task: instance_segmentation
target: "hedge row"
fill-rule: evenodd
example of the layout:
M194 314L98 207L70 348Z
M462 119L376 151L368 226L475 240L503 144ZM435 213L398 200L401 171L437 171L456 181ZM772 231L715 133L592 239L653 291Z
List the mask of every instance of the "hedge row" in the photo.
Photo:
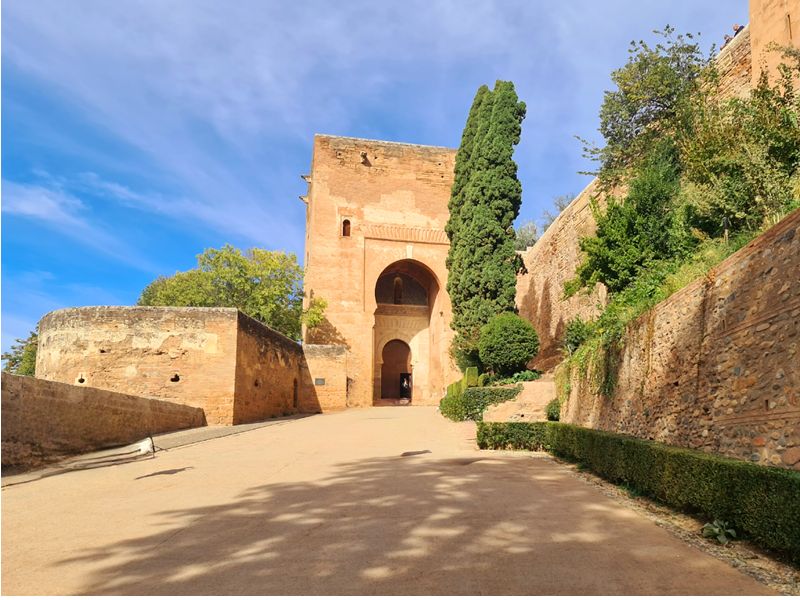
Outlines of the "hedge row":
M786 553L791 560L800 564L800 473L773 467L765 467L754 464L622 435L555 422L534 423L478 423L477 441L480 448L507 449L547 450L558 456L581 464L609 481L626 484L639 492L681 510L699 511L709 518L727 520L738 533L743 533L764 547Z
M442 415L454 421L463 421L467 420L482 421L484 411L488 406L512 399L518 395L522 388L520 385L510 388L479 387L480 385L477 368L472 367L467 369L464 378L448 386L446 395L440 402L440 411Z

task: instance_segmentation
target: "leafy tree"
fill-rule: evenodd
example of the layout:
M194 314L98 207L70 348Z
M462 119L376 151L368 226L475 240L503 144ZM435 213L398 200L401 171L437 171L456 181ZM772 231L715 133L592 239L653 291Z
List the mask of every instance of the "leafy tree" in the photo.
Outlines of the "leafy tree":
M567 324L564 337L563 344L564 349L570 354L576 351L581 344L589 338L592 333L592 324L583 320L579 315L569 320Z
M508 312L493 316L481 329L478 347L481 361L495 373L508 376L525 369L527 364L536 354L539 348L539 342L537 334L532 325L526 320L514 313Z
M453 307L453 324L456 334L453 350L460 367L478 363L477 343L480 328L493 315L514 309L517 262L513 222L518 215L521 201L521 186L517 178L517 166L513 159L514 146L519 142L522 121L525 115L525 104L519 101L512 82L498 81L491 92L484 86L479 89L468 120L457 157L457 171L450 204L450 217L446 228L452 242L448 256L448 291Z
M534 245L538 238L538 227L534 221L527 221L515 229L515 250L522 251L526 250L529 247Z
M319 298L312 299L304 315L302 307L302 270L293 254L254 248L244 252L227 244L220 249L208 249L198 256L198 267L169 277L159 277L144 289L138 301L138 305L157 306L235 307L293 339L300 339L301 321L305 318L308 326L315 326L321 322L326 302Z
M542 223L543 221L542 232L546 231L560 214L572 201L577 196L573 194L565 194L554 197L552 202L554 210L547 209L543 212Z
M700 85L699 76L711 59L703 56L692 34L676 35L674 28L668 26L662 31L653 31L664 39L653 47L643 41L632 41L627 64L612 73L611 77L617 89L605 92L600 112L600 131L605 140L605 146L599 149L584 140L586 155L601 162L598 174L603 183L617 183L624 175L626 170L646 154L652 144L666 135L672 135L683 127L681 121L682 109L690 96Z
M685 120L690 123L687 133L678 140L685 179L680 202L689 207L692 226L712 237L720 236L726 228L731 232L756 230L764 226L770 217L783 214L798 206L798 191L800 156L800 97L795 88L800 76L800 52L790 49L784 53L788 63L781 67L782 74L776 85L770 85L765 72L748 99L722 99L714 86L707 86L687 107Z
M591 286L600 281L612 292L620 291L632 283L640 272L660 261L667 261L685 251L691 243L691 238L676 231L676 214L672 211L673 201L679 190L678 169L674 149L668 142L662 142L658 153L654 153L637 171L630 185L628 194L623 203L610 197L606 212L596 211L597 227L595 236L581 239L581 248L587 256L577 270L578 287Z
M35 330L31 331L29 336L24 339L16 339L16 343L11 346L9 352L2 354L2 359L5 363L3 370L7 372L19 375L31 376L35 376L36 357L38 346L38 325Z

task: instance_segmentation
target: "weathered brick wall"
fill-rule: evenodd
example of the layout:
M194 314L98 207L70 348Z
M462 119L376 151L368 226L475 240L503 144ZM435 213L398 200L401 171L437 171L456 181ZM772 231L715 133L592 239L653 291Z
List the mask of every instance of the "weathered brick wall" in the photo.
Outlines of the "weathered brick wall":
M256 320L239 312L235 389L235 398L233 423L244 423L297 413L300 407L301 385L301 369L304 363L303 351L300 345Z
M139 396L154 397L203 408L209 423L229 424L233 422L234 380L237 338L237 310L230 308L137 307L90 307L63 309L49 313L41 320L36 372L38 378L117 391Z
M319 345L341 345L346 351L350 386L347 401L349 406L370 406L379 392L375 377L376 339L381 337L381 331L373 331L377 306L375 289L383 270L398 261L412 261L426 270L440 293L433 295L427 336L430 343L425 355L415 355L414 403L437 403L447 384L460 376L446 353L453 333L450 329L451 309L446 290L447 271L445 264L449 243L444 228L449 215L447 206L453 178L455 149L353 138L317 135L315 139L307 201L305 276L305 295L324 298L328 302L325 324L304 334L305 343ZM350 236L341 235L344 219L350 222Z
M133 396L85 386L73 385L2 373L2 472L28 470L67 456L130 443L143 439L149 435L206 425L203 410L179 404Z
M770 44L800 48L800 3L796 0L750 0L749 4L750 28L753 66L751 75L753 87L757 84L762 71L766 69L773 83L778 75L777 68L782 60L780 52L770 51Z
M751 89L752 71L750 26L745 26L729 43L724 46L716 57L715 62L720 78L720 94L723 98L738 97L746 97Z
M593 180L555 220L536 243L521 254L528 273L518 276L516 294L516 302L520 315L531 321L539 336L541 350L532 363L535 368L547 370L555 366L562 358L560 347L566 325L576 315L586 319L594 318L599 312L598 306L605 303L605 288L600 284L589 294L579 293L568 299L564 299L564 283L575 277L575 272L583 257L579 245L581 237L592 235L597 227L589 204L597 192L597 181Z
M617 373L617 383L610 398L594 393L596 386L587 379L573 373L571 391L562 415L567 421L590 427L622 432L667 443L705 450L769 465L800 468L800 255L800 209L712 270L707 277L696 281L640 317L628 330Z
M317 412L343 409L347 407L348 387L348 350L342 345L326 345L304 344L303 350L306 363L301 372L302 391L300 408L302 412Z

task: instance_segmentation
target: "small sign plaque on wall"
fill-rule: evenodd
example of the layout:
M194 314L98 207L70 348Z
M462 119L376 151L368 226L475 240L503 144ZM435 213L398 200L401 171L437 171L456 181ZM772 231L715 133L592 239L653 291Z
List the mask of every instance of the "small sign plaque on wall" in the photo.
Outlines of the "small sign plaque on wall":
M315 378L314 382L315 386L320 386L325 385L325 379L323 378Z

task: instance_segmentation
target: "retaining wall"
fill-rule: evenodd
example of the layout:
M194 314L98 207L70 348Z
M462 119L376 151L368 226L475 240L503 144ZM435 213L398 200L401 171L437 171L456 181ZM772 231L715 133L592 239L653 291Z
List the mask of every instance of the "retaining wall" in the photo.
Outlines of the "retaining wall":
M2 377L2 468L4 473L31 469L63 457L131 443L150 435L206 425L205 418L201 409L159 400L145 398L94 388L14 375L3 372Z
M628 329L616 372L617 381L611 396L598 395L590 378L573 373L569 398L562 410L562 419L579 425L619 432L676 445L704 450L763 464L800 468L800 209L713 269L705 278L697 280L641 316Z

